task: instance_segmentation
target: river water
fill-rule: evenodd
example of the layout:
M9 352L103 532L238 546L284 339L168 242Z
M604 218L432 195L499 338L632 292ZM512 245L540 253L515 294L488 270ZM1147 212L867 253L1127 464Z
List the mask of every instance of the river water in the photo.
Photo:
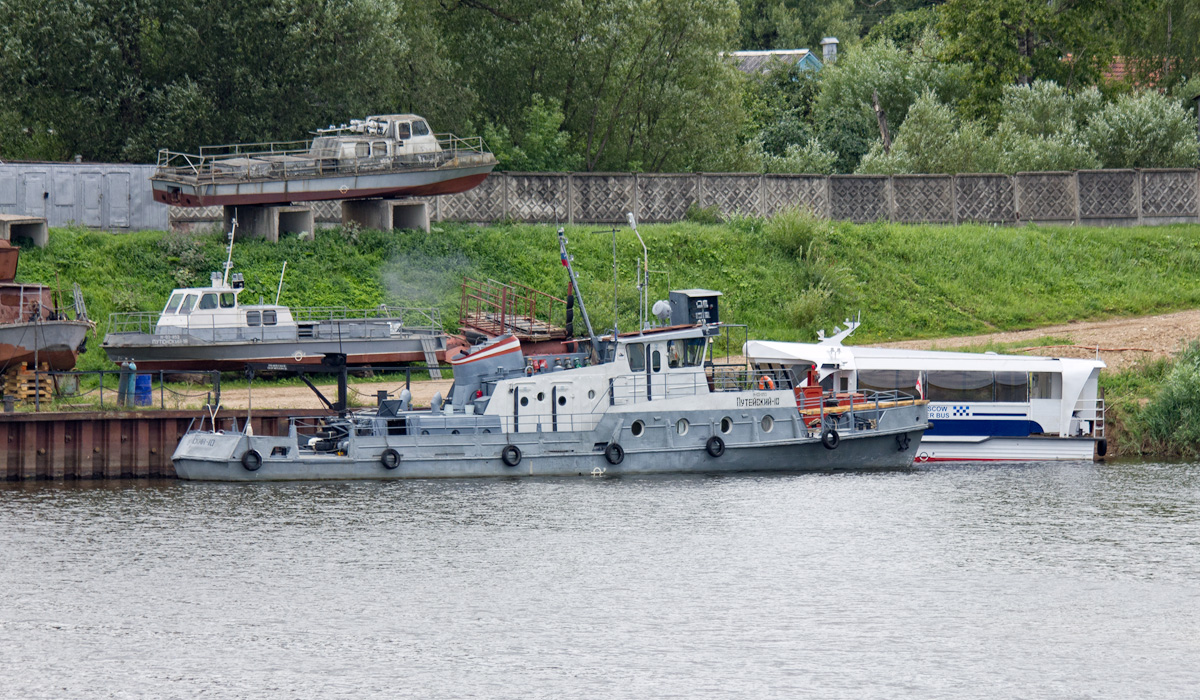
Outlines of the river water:
M1200 695L1200 464L1069 464L933 466L882 474L227 485L171 482L0 485L0 696L16 698L234 697L257 698L732 698L1188 698Z

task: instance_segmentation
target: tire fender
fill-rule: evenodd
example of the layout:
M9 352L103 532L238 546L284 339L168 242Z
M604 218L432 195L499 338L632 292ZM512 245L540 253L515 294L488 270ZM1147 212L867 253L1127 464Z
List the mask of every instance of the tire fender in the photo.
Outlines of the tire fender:
M241 463L246 470L251 472L256 471L262 466L262 456L257 450L251 449L245 452L241 458Z
M521 462L522 456L521 450L515 445L509 444L502 449L501 454L501 458L504 464L509 467L515 467Z
M705 448L709 455L714 458L718 458L722 456L725 450L725 444L722 438L714 435L710 437L706 443Z
M825 449L834 450L840 445L840 437L836 429L829 427L821 434L821 441Z
M604 448L604 455L607 461L614 466L622 463L625 455L624 450L619 443L611 442Z
M389 470L394 470L401 464L401 456L398 451L392 448L387 448L381 453L380 460L382 466Z

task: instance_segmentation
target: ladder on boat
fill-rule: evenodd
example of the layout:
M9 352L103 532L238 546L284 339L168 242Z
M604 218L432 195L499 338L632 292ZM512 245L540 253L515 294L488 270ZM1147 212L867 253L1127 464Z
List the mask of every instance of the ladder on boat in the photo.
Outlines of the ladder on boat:
M438 362L436 356L436 343L433 338L423 337L420 341L426 364L429 369L430 379L442 379L441 371L438 366Z

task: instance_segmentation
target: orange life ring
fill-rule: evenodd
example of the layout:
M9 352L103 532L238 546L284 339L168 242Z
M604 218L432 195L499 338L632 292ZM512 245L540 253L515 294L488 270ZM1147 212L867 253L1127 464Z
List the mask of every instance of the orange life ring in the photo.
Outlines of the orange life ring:
M775 390L775 383L768 375L764 375L759 378L758 385L758 390Z

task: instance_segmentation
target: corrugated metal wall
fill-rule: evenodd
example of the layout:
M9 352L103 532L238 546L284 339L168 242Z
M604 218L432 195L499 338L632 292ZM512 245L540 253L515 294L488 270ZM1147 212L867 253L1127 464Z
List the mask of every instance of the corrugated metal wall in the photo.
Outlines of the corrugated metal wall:
M163 230L168 229L168 206L153 201L149 178L155 170L155 165L88 163L11 163L0 163L0 213L45 217L49 226L59 227L75 224L114 231Z

